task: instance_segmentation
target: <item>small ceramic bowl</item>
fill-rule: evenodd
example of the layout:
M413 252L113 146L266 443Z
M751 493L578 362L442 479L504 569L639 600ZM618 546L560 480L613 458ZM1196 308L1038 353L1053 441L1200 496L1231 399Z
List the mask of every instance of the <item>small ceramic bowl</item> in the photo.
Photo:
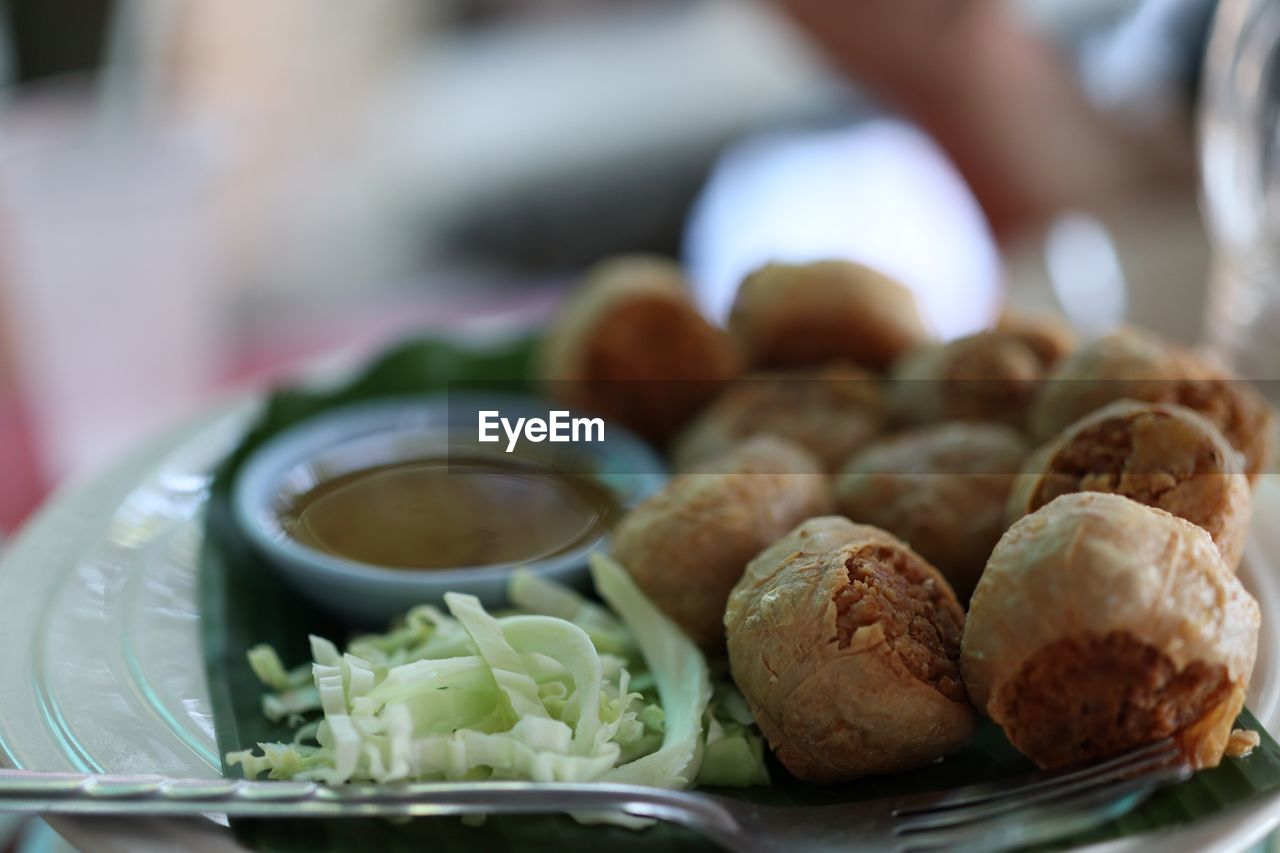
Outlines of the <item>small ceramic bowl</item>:
M493 608L506 604L506 584L517 567L581 589L588 584L586 557L608 534L602 529L554 555L526 562L440 569L391 569L348 559L301 544L287 532L283 518L296 499L324 481L376 466L439 456L463 446L469 459L481 452L511 462L505 443L477 445L478 412L495 409L505 417L546 417L554 406L533 397L452 392L445 394L394 399L342 408L314 417L272 438L250 456L234 483L232 501L236 521L258 551L268 559L298 592L335 614L359 623L380 624L420 603L438 603L448 590L473 594ZM555 470L560 458L576 472L588 471L610 490L621 508L628 508L661 487L667 477L662 461L647 445L621 427L606 423L605 441L553 445L523 443L515 456Z

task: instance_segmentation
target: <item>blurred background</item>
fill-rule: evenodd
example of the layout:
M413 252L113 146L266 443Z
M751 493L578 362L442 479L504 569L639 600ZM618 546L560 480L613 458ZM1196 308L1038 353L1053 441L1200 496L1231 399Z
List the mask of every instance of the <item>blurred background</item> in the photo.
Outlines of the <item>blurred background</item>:
M696 0L116 0L0 0L0 534L15 527L56 483L88 474L152 432L337 352L353 357L423 328L485 334L538 322L581 268L611 252L654 250L683 258L707 313L722 319L741 274L767 258L851 257L882 267L913 287L938 333L952 337L991 324L1003 307L1063 313L1087 334L1133 319L1188 342L1240 342L1255 334L1273 285L1258 251L1274 117L1267 100L1276 30L1258 25L1278 3L1201 0ZM1211 168L1208 207L1201 206L1200 151ZM1274 360L1235 355L1242 368L1264 370Z

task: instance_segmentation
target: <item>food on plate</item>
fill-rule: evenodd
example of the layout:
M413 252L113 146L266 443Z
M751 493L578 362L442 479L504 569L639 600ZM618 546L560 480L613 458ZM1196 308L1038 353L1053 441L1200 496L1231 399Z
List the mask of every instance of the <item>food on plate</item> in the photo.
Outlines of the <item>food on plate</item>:
M731 312L729 328L754 368L783 368L849 362L884 372L902 353L929 340L912 293L902 285L869 267L845 261L825 261L800 265L772 263L748 275L739 290Z
M340 646L312 636L310 663L292 670L266 645L249 652L249 665L267 687L261 711L284 737L225 757L248 776L344 783L459 780L620 783L674 788L768 784L766 743L790 776L804 783L830 783L924 768L923 785L958 784L974 761L1019 759L1014 748L1045 768L1096 760L1172 738L1196 768L1211 767L1266 740L1236 728L1257 654L1261 610L1236 577L1252 499L1250 479L1268 459L1272 414L1258 394L1187 350L1129 329L1078 348L1057 321L1006 315L994 329L942 344L931 341L909 290L853 263L769 264L745 279L724 332L700 317L675 264L630 256L594 268L544 340L538 377L545 395L660 441L677 474L629 511L599 483L622 489L635 453L607 457L597 477L524 470L532 463L453 454L446 477L434 457L372 467L291 492L266 512L300 542L359 561L408 568L520 564L533 555L608 538L611 555L591 554L589 575L603 604L527 570L489 572L506 580L509 610L489 611L458 574L440 605L421 597L399 625ZM635 816L580 814L581 821L637 826ZM493 536L488 521L511 527Z
M622 518L614 532L611 554L629 571L645 594L709 654L721 654L724 644L723 614L727 598L749 560L803 519L830 511L829 483L817 459L791 442L768 435L748 440L728 453L677 477Z
M1032 454L1010 497L1007 518L1009 524L1065 494L1076 492L1106 492L1119 494L1179 516L1207 530L1231 569L1238 567L1248 529L1251 494L1241 454L1232 447L1213 424L1190 409L1172 404L1151 404L1126 401L1113 402L1076 422L1054 441Z
M518 563L562 553L600 536L613 523L621 509L614 495L598 478L546 468L527 461L443 455L365 468L324 481L290 501L281 516L282 528L294 539L311 548L357 562L393 569L448 569Z
M1274 415L1264 398L1249 383L1231 376L1189 350L1169 343L1149 332L1128 328L1085 344L1049 375L1031 409L1030 429L1039 441L1048 441L1078 419L1108 403L1125 398L1149 402L1179 404L1195 410L1217 426L1229 442L1245 456L1245 470L1251 479L1266 467L1273 445Z
M958 660L964 613L944 578L922 558L889 533L839 517L809 518L752 560L731 595L725 615L731 673L777 758L798 779L820 782L846 780L868 774L894 772L924 765L964 745L975 728L975 715L966 698Z
M962 601L969 596L1004 528L1005 507L1017 474L1029 449L1025 437L1009 427L988 423L948 423L914 429L868 445L852 457L837 478L833 489L837 510L855 522L877 526L902 539L943 573Z
M1256 655L1260 616L1258 605L1227 566L1207 532L1184 519L1116 494L1078 493L1061 496L1013 525L998 543L972 598L963 640L964 682L975 705L1001 726L1014 746L1045 768L1100 758L1169 736L1175 737L1197 768L1218 764L1243 703Z
M845 365L754 374L732 383L677 436L671 449L675 469L685 470L721 454L745 438L769 433L795 442L819 458L829 472L837 470L854 451L880 434L887 426L887 410L879 379L861 368Z
M498 618L486 612L474 596L447 594L447 613L430 606L414 607L398 629L353 640L343 654L328 640L311 637L313 663L287 671L274 651L262 645L250 652L250 665L272 692L263 697L263 711L270 719L302 718L292 743L270 743L226 757L251 779L265 772L273 779L314 780L332 784L354 781L521 779L545 782L596 781L686 788L696 781L704 755L714 755L717 784L756 784L765 779L761 745L747 727L729 718L707 720L712 691L705 660L688 639L641 594L624 570L599 555L591 566L596 588L611 610L586 600L569 590L531 575L515 575L509 595L522 612Z
M893 367L891 388L892 406L895 416L906 424L921 424L948 420L993 421L1021 428L1025 425L1027 409L1044 376L1054 363L1047 345L1037 339L1018 332L997 330L981 332L937 345L922 347L906 355Z
M591 270L571 296L548 331L541 354L539 371L546 394L568 406L612 418L651 440L662 441L682 425L729 380L741 373L741 358L725 331L709 324L692 303L681 269L668 260L645 256L625 256L602 263Z
M1241 729L1234 729L1230 734L1224 754L1232 758L1246 758L1261 744L1261 737L1257 731Z
M1072 352L1077 347L1077 337L1072 329L1062 320L1052 315L1038 314L1026 314L1006 309L997 320L994 330L1014 335L1035 351L1041 362L1048 366L1054 366Z

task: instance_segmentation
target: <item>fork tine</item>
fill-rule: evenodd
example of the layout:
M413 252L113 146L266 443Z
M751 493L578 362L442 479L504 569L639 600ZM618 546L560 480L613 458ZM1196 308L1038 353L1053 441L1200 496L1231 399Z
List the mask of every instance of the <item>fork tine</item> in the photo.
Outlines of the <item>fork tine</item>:
M1058 799L1077 792L1083 792L1131 779L1143 779L1168 767L1184 763L1184 756L1176 745L1170 742L1165 750L1152 753L1146 750L1136 759L1122 763L1108 762L1105 768L1100 765L1093 773L1074 772L1058 777L1052 781L1033 786L1020 786L1012 789L1013 795L968 802L964 804L950 804L934 810L914 810L908 814L902 811L895 813L895 817L905 818L898 823L896 832L907 833L961 824L994 817L1038 803Z
M901 835L895 853L945 848L950 851L981 850L985 851L1000 850L1046 842L1089 829L1128 812L1159 786L1188 778L1192 771L1186 763L1173 763L1148 774L1069 794L1059 798L1004 813L992 819L980 819L949 827Z
M1106 760L1030 774L1013 781L1000 781L962 787L912 798L904 805L894 810L894 817L908 817L920 814L927 814L1005 799L1021 797L1044 789L1109 775L1157 756L1164 757L1179 749L1171 737L1140 747Z

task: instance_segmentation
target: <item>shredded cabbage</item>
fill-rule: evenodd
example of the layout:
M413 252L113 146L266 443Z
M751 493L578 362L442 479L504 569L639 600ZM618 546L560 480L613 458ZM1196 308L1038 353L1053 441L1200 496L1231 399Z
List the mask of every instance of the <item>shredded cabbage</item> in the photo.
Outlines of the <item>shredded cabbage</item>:
M520 611L500 617L489 613L473 595L446 594L446 612L431 606L414 607L392 631L353 639L344 652L325 638L311 637L312 664L289 670L270 646L257 646L247 654L252 671L269 690L262 698L262 713L272 721L287 720L294 733L290 743L266 743L226 756L250 778L317 780L325 783L508 779L559 782L604 781L681 788L694 784L750 785L767 783L762 744L741 698L727 682L712 688L705 659L693 643L643 595L623 568L604 555L592 555L592 577L609 610L568 589L522 571L514 574L508 595Z
M703 718L711 697L710 679L705 658L691 640L645 597L625 570L614 560L596 551L590 558L591 572L597 591L629 627L654 678L664 711L665 727L662 746L654 752L612 770L604 777L611 782L678 788L686 787L694 781L701 759Z

